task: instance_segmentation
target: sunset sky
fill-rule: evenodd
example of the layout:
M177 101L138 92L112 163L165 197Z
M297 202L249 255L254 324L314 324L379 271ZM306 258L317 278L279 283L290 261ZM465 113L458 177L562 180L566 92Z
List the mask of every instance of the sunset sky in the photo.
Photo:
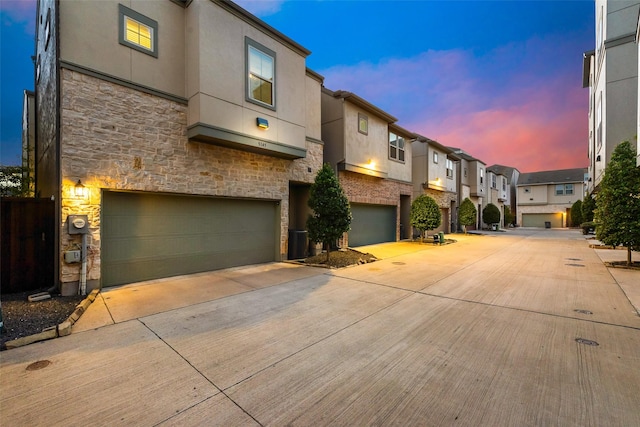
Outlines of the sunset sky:
M240 5L312 52L306 66L324 76L326 88L353 92L399 119L398 125L450 146L459 147L489 165L496 163L516 167L522 172L581 167L587 166L588 122L588 90L582 88L582 53L594 48L594 2L590 0L556 1L370 1L291 0L287 1L237 1ZM33 66L35 1L1 0L1 164L18 164L20 157L22 90L33 89Z

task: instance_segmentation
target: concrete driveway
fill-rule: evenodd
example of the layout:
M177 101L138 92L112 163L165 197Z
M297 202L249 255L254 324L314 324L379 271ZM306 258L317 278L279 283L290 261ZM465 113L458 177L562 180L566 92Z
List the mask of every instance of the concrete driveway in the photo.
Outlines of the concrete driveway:
M0 424L13 426L54 425L310 425L526 426L549 425L576 426L640 426L640 319L638 315L640 272L607 269L601 260L618 256L624 260L624 251L594 251L580 233L570 230L522 230L479 236L450 235L459 242L443 246L396 243L360 248L384 259L374 263L332 271L283 263L245 267L127 286L103 292L75 326L73 335L0 353Z

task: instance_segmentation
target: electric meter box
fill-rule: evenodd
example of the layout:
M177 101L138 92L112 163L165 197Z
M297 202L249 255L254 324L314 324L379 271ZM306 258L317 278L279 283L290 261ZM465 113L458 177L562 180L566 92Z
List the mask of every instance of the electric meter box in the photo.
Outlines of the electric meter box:
M68 234L87 234L89 231L88 215L69 215L67 219L68 229Z

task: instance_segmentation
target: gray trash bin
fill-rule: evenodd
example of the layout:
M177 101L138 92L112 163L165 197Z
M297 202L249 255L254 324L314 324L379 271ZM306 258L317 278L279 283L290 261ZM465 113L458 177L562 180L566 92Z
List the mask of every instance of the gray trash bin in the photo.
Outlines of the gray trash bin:
M288 258L289 259L299 259L306 258L307 254L308 245L307 240L307 230L289 230Z

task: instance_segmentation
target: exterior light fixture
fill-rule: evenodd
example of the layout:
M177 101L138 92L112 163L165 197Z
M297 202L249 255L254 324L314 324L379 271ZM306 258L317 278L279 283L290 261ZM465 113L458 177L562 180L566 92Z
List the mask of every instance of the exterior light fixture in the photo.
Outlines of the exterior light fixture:
M85 198L87 193L87 189L86 188L82 183L80 179L79 179L75 185L74 188L74 194L76 198Z
M265 130L269 129L269 124L267 119L259 118L259 116L256 120L257 126L262 129L266 129Z

